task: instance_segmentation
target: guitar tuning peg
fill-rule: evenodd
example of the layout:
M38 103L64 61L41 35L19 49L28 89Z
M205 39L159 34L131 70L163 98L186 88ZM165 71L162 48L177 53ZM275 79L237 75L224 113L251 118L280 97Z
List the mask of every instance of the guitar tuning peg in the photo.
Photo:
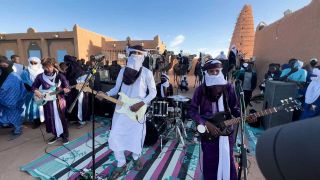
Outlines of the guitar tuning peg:
M292 112L296 109L290 109L291 113Z
M289 100L293 100L293 98L291 97L289 97Z
M284 100L282 100L279 102L284 103Z

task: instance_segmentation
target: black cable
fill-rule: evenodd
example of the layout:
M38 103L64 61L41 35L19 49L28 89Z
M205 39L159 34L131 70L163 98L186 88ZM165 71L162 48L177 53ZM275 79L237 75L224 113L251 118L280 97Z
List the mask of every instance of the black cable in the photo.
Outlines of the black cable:
M72 167L72 165L71 165L67 162L59 157L56 156L48 152L47 151L48 148L50 147L57 146L57 147L59 146L60 148L60 145L52 145L50 146L46 146L45 150L45 154L47 154L60 160L65 163L66 163L66 167L70 169L71 171L75 172L79 172L81 171L77 169ZM73 160L71 164L73 164L75 160L75 156L74 152L71 151L73 150L71 150L64 145L61 145L65 148L73 155ZM40 124L39 128L41 132L43 139L44 143L47 144L47 142L46 142L44 134L42 130L41 126ZM70 176L70 170L68 173L68 179ZM52 178L56 179L55 177Z

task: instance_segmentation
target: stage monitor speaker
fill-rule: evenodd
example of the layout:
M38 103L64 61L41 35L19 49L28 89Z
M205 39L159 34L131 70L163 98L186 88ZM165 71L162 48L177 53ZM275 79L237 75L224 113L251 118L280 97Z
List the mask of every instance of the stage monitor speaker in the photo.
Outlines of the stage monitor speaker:
M296 99L297 95L297 87L295 83L291 83L278 81L267 81L266 86L266 88L264 98L264 109L270 108L273 107L277 107L281 105L281 100L286 99L291 97ZM267 129L276 126L288 123L292 121L293 112L290 112L282 111L264 117L262 125L263 125L265 129Z

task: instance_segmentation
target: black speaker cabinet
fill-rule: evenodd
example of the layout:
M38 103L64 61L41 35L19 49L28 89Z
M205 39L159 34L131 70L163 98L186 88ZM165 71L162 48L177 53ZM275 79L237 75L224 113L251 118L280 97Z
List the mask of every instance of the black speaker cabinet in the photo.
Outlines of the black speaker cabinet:
M297 88L296 84L292 83L277 81L267 81L266 86L266 88L264 98L264 109L268 109L268 108L281 106L281 100L291 98L289 97L296 98L297 96ZM263 119L263 123L262 123L265 129L284 124L291 122L293 113L291 112L281 111L264 117Z

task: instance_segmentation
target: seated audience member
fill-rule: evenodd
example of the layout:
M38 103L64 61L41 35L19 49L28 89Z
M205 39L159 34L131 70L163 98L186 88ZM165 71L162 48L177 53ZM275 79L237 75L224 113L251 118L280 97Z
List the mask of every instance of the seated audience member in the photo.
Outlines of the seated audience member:
M280 70L276 64L270 64L269 67L268 71L265 75L263 82L261 83L259 87L262 95L265 90L265 86L266 82L272 80L276 81L280 80L281 71Z
M189 90L188 85L187 77L185 75L181 81L179 86L181 91L186 90L184 91L188 91Z
M306 82L307 75L307 71L303 69L302 70L303 63L302 61L295 59L295 61L291 61L291 63L289 63L290 68L284 69L281 74L280 79L280 80L290 82L294 82L300 85Z

